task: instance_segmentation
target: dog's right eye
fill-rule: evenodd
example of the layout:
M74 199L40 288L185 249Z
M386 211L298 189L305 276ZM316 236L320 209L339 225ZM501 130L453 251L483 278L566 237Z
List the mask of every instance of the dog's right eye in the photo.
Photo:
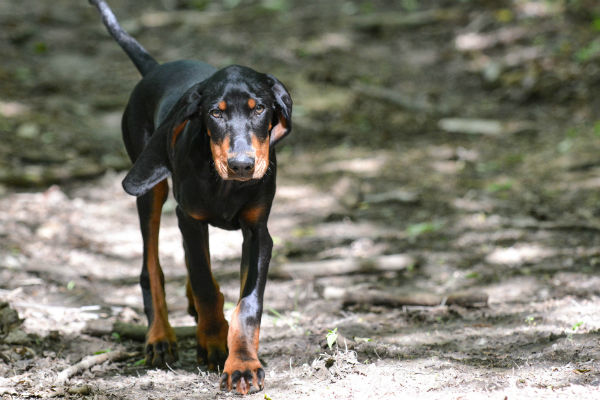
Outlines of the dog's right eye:
M222 111L217 109L214 109L209 112L212 117L217 118L222 118Z

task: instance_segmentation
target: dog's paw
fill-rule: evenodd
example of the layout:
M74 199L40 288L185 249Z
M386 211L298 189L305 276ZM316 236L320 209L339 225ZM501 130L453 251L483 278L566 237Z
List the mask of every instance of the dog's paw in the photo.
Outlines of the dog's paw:
M222 390L230 391L235 389L238 393L244 395L251 391L259 391L263 389L264 385L265 372L260 362L256 359L244 361L240 359L232 359L231 357L226 360L224 371L221 377L220 386Z
M215 371L219 368L223 368L228 353L227 348L227 333L229 330L229 325L223 316L218 316L209 322L205 319L199 323L196 332L196 338L198 342L198 364L207 366L210 371Z
M219 368L223 368L228 355L227 340L228 324L224 319L218 324L221 327L210 335L209 335L200 327L197 332L197 340L198 344L197 349L197 360L200 365L207 365L208 369L215 371Z
M146 343L145 354L146 352L145 363L148 366L159 367L163 367L169 364L171 364L178 360L177 342L164 340L151 343Z
M197 348L197 361L199 365L206 365L208 369L212 371L216 371L223 368L226 359L228 354L226 346L214 346L208 347L208 349L198 345Z

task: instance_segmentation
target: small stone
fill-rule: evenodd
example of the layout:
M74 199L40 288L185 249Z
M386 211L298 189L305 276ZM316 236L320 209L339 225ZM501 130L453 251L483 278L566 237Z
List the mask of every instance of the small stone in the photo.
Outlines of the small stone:
M91 394L91 390L92 391L90 386L86 384L82 385L73 386L68 389L68 393L70 394L87 395Z
M22 345L26 344L30 342L30 340L28 336L24 331L17 329L9 332L8 334L3 340L4 343L14 345Z

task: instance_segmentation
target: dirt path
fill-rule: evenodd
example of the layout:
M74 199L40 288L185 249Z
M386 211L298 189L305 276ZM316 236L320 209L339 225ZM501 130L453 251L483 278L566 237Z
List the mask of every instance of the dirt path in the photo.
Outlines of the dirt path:
M595 398L600 387L600 293L599 184L597 95L598 56L592 24L583 23L576 9L543 2L458 2L391 5L386 2L226 2L232 9L216 5L180 9L191 2L166 1L149 4L147 11L114 7L126 25L161 60L199 57L216 65L249 64L274 73L291 87L295 100L295 131L279 153L278 191L269 227L275 243L261 331L261 354L267 369L266 388L249 399L478 398ZM0 300L11 306L0 306L0 398L5 399L35 398L144 399L207 399L232 397L217 390L218 375L197 368L193 339L180 340L180 360L166 371L139 366L144 344L124 337L90 334L85 327L96 321L145 324L138 282L142 249L134 202L119 186L127 164L119 139L119 117L128 92L137 79L134 70L103 31L93 10L82 1L57 0L51 5L25 0L23 7L0 3L6 63L0 66L0 156ZM184 263L172 200L166 204L160 243L172 324L190 326L194 320L186 314ZM240 234L213 230L210 241L215 272L225 296L227 317L238 298ZM58 374L87 356L106 351L125 351L125 358L97 365L59 383ZM465 293L484 294L465 305L454 300ZM339 340L329 349L327 332L336 330Z

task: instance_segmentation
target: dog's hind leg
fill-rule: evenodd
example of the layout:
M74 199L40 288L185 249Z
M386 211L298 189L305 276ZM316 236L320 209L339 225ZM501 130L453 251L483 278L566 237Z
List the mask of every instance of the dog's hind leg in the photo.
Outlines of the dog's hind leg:
M137 198L137 205L143 239L143 265L140 280L144 304L144 310L148 319L149 326L146 338L146 365L160 366L175 361L177 356L176 336L168 320L168 314L164 288L164 276L159 262L158 251L158 242L162 207L168 195L168 184L166 179L156 185L151 191Z

